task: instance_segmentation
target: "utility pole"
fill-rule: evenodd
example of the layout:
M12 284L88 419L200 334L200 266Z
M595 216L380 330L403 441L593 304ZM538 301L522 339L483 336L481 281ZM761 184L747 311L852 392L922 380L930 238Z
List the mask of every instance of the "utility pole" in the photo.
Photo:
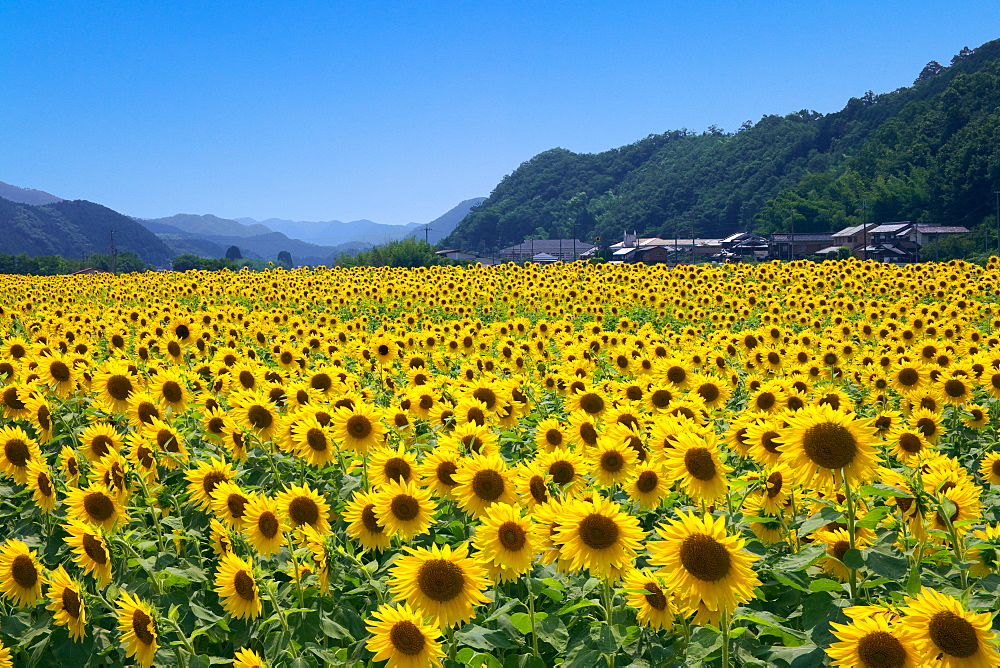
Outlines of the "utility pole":
M863 246L864 258L866 261L869 257L868 250L867 224L867 200L862 200L862 212Z
M429 228L429 225L425 225L424 229L425 237L425 243L429 243L428 239L429 235L429 231L433 228Z
M794 254L795 232L795 220L796 210L793 208L791 218L791 236L790 245L789 260L794 262Z
M114 240L114 234L117 230L111 229L110 232L110 248L112 259L112 270L113 274L117 275L117 252Z

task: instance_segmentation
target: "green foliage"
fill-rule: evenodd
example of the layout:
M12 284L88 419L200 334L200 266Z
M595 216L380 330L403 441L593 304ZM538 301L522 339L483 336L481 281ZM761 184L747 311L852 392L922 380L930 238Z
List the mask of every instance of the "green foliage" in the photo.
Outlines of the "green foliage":
M191 254L184 254L176 256L173 260L172 265L175 271L202 270L215 271L213 270L229 269L235 271L239 269L240 265L227 258L218 259L208 258L204 258Z
M472 211L442 244L473 250L497 249L530 237L618 240L625 230L649 236L716 237L751 228L762 234L791 230L792 222L798 232L829 232L866 221L910 220L923 223L976 225L992 217L992 194L1000 180L1000 39L973 50L963 49L947 67L933 62L925 67L914 86L879 95L870 91L849 101L841 111L825 115L805 110L781 116L768 115L729 134L713 126L699 135L684 129L648 137L636 143L599 154L576 154L564 149L552 149L530 159L501 181L487 200Z
M118 273L144 272L151 268L136 253L124 252L117 255L117 265L113 260L111 255L91 254L84 259L66 258L54 255L48 255L31 257L26 254L10 255L0 253L0 274L11 274L44 276L74 273L83 269L91 268L110 273L116 265Z
M286 269L290 269L294 267L293 259L289 251L283 250L278 253L277 258L277 262Z
M435 253L435 246L412 237L408 237L401 240L393 241L353 255L340 255L337 259L337 265L343 267L375 266L400 267L411 268L450 264L459 264L460 262L439 257Z
M234 245L228 247L226 254L226 259L235 260L242 259L242 254L239 247Z

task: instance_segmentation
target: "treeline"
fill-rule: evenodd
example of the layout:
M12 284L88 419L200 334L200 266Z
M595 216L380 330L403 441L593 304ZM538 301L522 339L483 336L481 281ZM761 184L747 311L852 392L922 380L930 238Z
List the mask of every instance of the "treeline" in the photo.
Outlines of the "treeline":
M454 260L441 257L435 254L436 247L423 240L418 240L412 237L401 239L352 255L340 255L337 259L337 266L349 268L363 266L384 267L422 267L442 265L468 264L468 261Z
M729 133L713 126L700 134L684 129L651 136L628 146L597 154L578 154L558 148L537 155L502 180L483 204L473 210L442 244L481 253L519 242L527 237L618 240L626 229L644 236L721 237L736 231L750 230L765 234L784 231L831 232L853 224L905 220L976 227L994 222L993 193L1000 179L1000 39L975 49L963 49L947 67L933 62L923 68L913 85L883 95L870 92L849 101L841 111L825 115L805 110L781 116L769 115Z
M144 262L137 254L130 252L117 253L117 258L113 258L110 254L90 254L84 259L67 258L54 255L35 256L31 257L25 254L0 254L0 274L32 275L41 276L68 274L90 268L105 272L110 272L116 269L118 273L126 273L147 271L153 267Z

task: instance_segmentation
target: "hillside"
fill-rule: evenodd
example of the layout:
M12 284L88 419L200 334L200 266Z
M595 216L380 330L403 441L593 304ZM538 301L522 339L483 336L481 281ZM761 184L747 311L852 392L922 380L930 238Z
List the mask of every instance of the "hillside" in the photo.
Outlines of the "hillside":
M393 225L378 223L364 219L346 222L336 220L326 221L297 221L273 218L262 221L257 221L250 218L239 218L238 222L249 225L255 224L265 226L274 231L280 232L291 238L327 245L351 242L362 242L372 245L401 238L418 227L417 222L406 225Z
M38 206L62 201L60 198L46 192L29 188L23 188L0 181L0 197L13 202Z
M463 201L448 211L426 225L429 229L425 235L425 225L421 225L406 235L407 237L423 238L431 244L436 244L447 237L468 214L473 208L483 203L487 198L479 197Z
M1000 130L1000 39L973 50L963 49L947 67L929 62L912 85L880 96L870 92L849 101L841 111L825 115L805 110L781 116L769 115L730 134L713 127L699 134L684 129L652 135L631 145L596 154L579 154L560 148L538 154L502 180L483 204L467 215L443 243L471 250L489 250L515 243L529 236L616 240L627 230L655 236L722 236L738 230L755 229L763 233L789 229L794 214L796 231L831 231L862 220L879 221L909 219L943 224L960 220L971 228L992 218L993 191L1000 180L1000 162L996 153Z
M275 230L259 224L246 225L234 220L221 218L214 215L177 214L170 217L138 221L144 224L147 222L171 226L184 232L204 237L210 235L232 237L250 237L270 233Z
M166 265L174 255L160 239L130 218L98 204L82 200L68 201L62 200L41 206L27 205L0 198L0 254L25 254L29 256L54 255L80 258L84 253L109 252L111 233L114 229L114 240L118 251L131 251L139 255L145 262L158 266Z

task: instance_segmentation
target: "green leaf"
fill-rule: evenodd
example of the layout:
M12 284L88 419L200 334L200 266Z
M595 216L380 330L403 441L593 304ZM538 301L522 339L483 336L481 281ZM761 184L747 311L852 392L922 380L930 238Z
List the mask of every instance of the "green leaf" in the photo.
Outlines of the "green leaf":
M893 498L891 497L901 498L912 497L912 494L888 485L878 483L878 484L862 486L858 491L862 496L877 496L883 498Z
M553 616L547 616L544 620L536 624L536 632L539 639L549 644L560 654L565 652L569 642L569 633L564 623L559 617Z
M864 566L864 558L860 550L856 548L851 548L844 553L842 561L847 568L858 570Z
M521 612L510 615L510 619L517 630L523 634L527 634L532 632L532 628L530 615L527 613L519 613ZM541 612L537 612L535 618L536 626L542 620L548 617L547 613Z
M890 513L890 509L886 506L879 506L874 508L866 514L864 518L856 523L856 526L874 530L881 521Z
M894 549L891 552L888 548L883 548L878 550L872 549L865 552L865 562L867 566L872 572L876 574L892 580L900 580L907 572L908 564L907 560L899 551Z
M796 582L787 576L779 572L775 571L771 573L775 579L780 583L803 592L808 592L809 590L804 586Z
M820 578L810 582L809 589L812 592L820 592L824 591L833 592L844 592L845 590L843 584L834 580L826 578Z
M826 547L822 545L812 545L801 550L797 553L787 556L779 560L775 566L775 570L790 571L800 571L810 566L816 561L826 554Z
M799 530L800 535L806 535L826 525L839 520L844 517L844 513L829 507L823 507L815 514L806 520L800 525Z

